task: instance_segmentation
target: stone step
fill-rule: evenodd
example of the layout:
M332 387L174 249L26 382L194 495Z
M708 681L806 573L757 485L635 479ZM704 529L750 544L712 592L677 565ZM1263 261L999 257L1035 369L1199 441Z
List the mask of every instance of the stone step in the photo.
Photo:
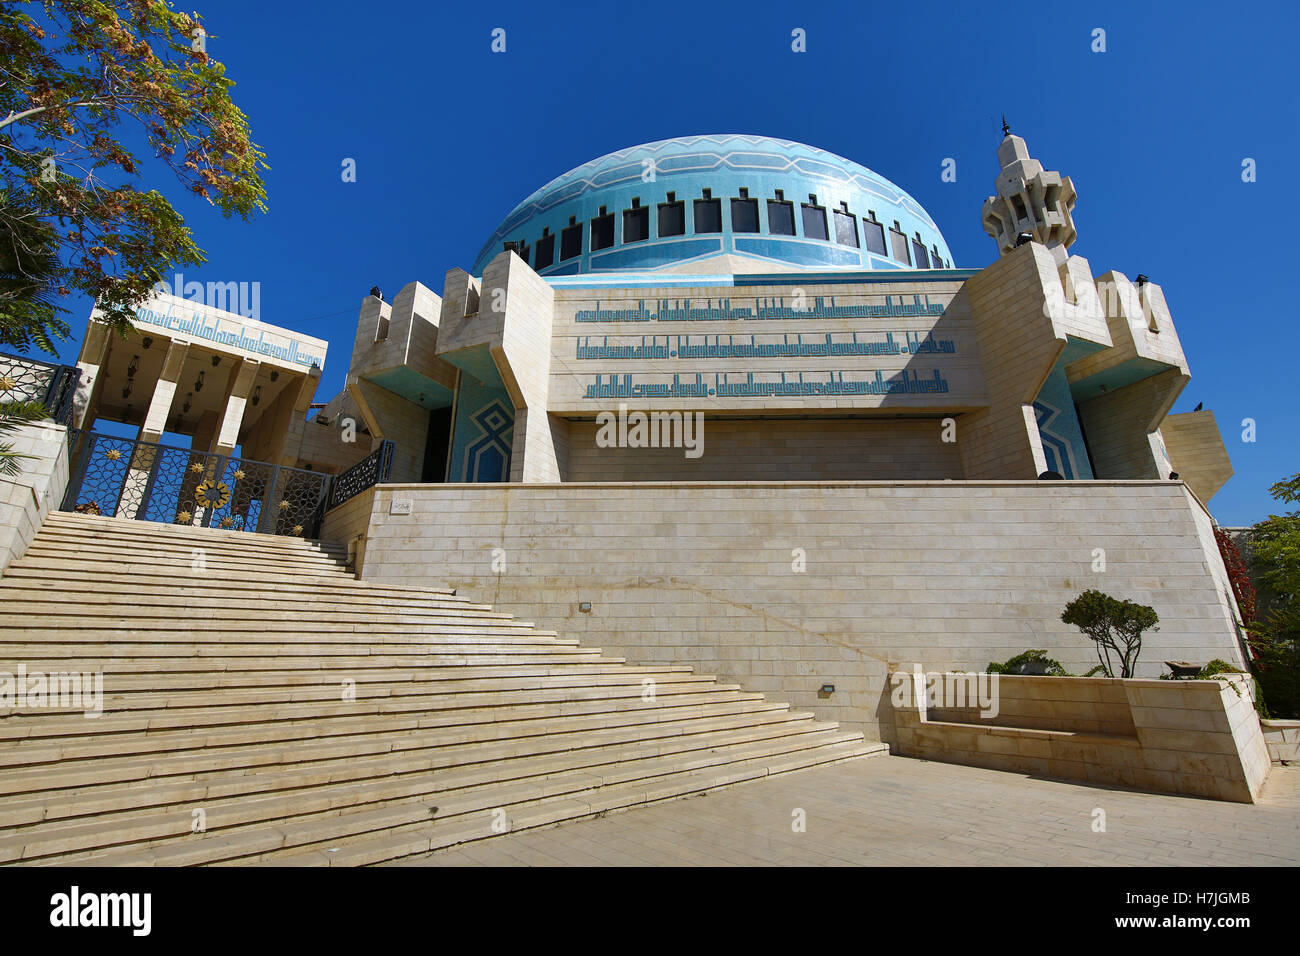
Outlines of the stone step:
M657 708L646 708L638 696L622 697L611 696L549 700L531 698L529 702L504 708L497 706L430 708L428 702L417 696L346 704L294 703L254 716L245 709L233 708L183 711L161 715L106 715L95 720L76 716L32 718L19 727L13 719L0 722L0 745L10 742L31 746L52 742L55 746L84 741L93 736L109 740L115 735L154 735L169 731L208 735L264 726L311 725L328 728L331 721L345 721L341 726L351 728L359 721L373 721L372 728L386 721L419 717L422 727L453 726L481 723L514 724L545 729L546 722L570 716L604 717L616 724L637 715L692 716L718 706L764 705L762 695L723 689L659 697Z
M860 735L829 731L818 746L805 741L768 741L720 747L697 756L657 756L568 770L555 758L536 762L525 768L507 760L500 768L461 772L437 783L429 773L382 783L343 783L299 794L208 800L204 805L208 837L250 833L253 846L282 835L278 849L354 833L358 818L340 811L363 808L382 811L393 804L406 809L414 799L436 802L437 814L425 813L424 822L501 808L503 796L512 804L562 795L571 798L606 786L635 783L644 788L639 802L666 784L673 791L669 778L678 773L717 768L716 781L730 783L739 771L733 764L759 763L745 777L766 775L766 761L793 755L803 766L820 761L810 755L818 749L843 744L857 745L848 755L859 755ZM72 862L70 854L144 842L150 843L156 863L167 863L165 848L176 847L188 863L217 861L206 852L193 859L193 850L207 841L192 839L193 804L166 810L153 810L125 823L111 814L89 822L54 822L27 827L16 834L0 837L0 862L30 861L57 854ZM112 866L112 861L82 859L77 861ZM501 776L527 771L528 777Z
M283 547L248 541L201 538L197 539L170 535L153 536L139 535L107 535L77 528L69 529L54 528L41 537L45 545L75 545L82 548L116 552L122 549L142 550L146 549L160 553L188 553L195 548L200 548L211 554L226 554L245 558L264 557L269 560L293 560L301 558L317 559L324 558L339 564L346 564L347 550L341 546L303 543L302 547Z
M583 675L623 675L629 672L645 675L694 673L688 666L670 664L632 665L595 661L554 666L546 664L523 665L515 663L498 667L474 666L470 668L425 661L419 653L359 655L352 648L335 655L311 657L223 657L211 656L184 658L147 657L131 658L112 657L112 648L103 648L104 657L28 658L13 661L15 665L24 664L29 672L104 672L106 681L115 681L119 677L142 679L154 674L161 680L192 678L196 681L245 675L251 678L246 686L254 686L263 675L318 674L323 679L396 671L426 674L422 679L456 681L498 679L530 680L559 676L580 680Z
M32 767L66 761L176 754L206 749L334 739L359 739L373 736L391 740L436 729L447 730L489 738L528 737L552 733L572 733L601 728L716 719L739 715L758 724L773 719L810 716L789 711L787 705L760 700L740 699L731 701L714 701L688 706L672 706L650 711L640 709L600 710L593 704L576 705L564 710L553 706L546 712L515 721L486 710L474 715L405 713L342 716L331 719L303 719L239 724L216 728L133 731L89 735L33 738L5 753L5 768Z
M341 543L290 536L224 529L175 525L143 520L87 515L64 511L52 511L46 516L41 529L54 532L76 529L107 537L129 536L135 538L173 538L177 540L194 540L227 541L255 546L280 547L293 550L309 547L343 548Z
M166 675L148 674L131 676L110 674L105 677L104 693L108 699L118 699L131 694L169 694L177 692L200 694L226 690L278 689L322 687L336 694L343 680L353 680L358 687L420 686L424 687L445 686L450 693L473 693L493 688L516 689L539 686L606 686L622 684L641 686L644 680L653 679L656 685L715 679L687 671L678 673L644 674L624 664L622 670L606 674L570 673L551 676L515 675L473 679L451 673L447 669L394 667L324 671L319 669L275 671L253 674Z
M275 536L62 514L52 516L0 582L0 662L32 672L91 672L103 675L103 714L88 720L81 707L8 708L0 712L0 862L122 864L377 863L492 834L491 821L504 815L512 827L536 826L879 752L884 749L802 712L676 663L637 666L443 588L384 585L354 578L341 546ZM190 832L195 808L206 813L207 833ZM194 549L203 549L202 571L193 566Z
M97 602L138 607L166 607L172 609L196 605L227 606L252 613L285 607L287 594L299 598L309 607L386 616L435 611L476 611L487 616L510 619L512 615L493 610L487 605L473 604L462 598L438 596L417 600L401 597L396 599L374 596L367 593L337 594L330 590L302 588L277 592L258 590L243 591L232 589L181 584L132 584L95 582L93 596L87 594L85 582L58 581L42 587L27 578L0 578L0 600L89 604Z
M80 766L49 775L49 787L33 787L32 774L0 774L0 792L6 796L0 808L0 841L25 825L116 813L143 814L179 804L195 804L240 795L281 793L366 780L387 782L392 778L434 774L441 776L470 768L476 773L496 773L495 780L530 776L537 760L552 768L558 760L569 769L606 765L674 754L687 754L800 735L839 733L835 725L790 717L750 724L736 720L638 725L589 731L580 735L550 734L509 740L450 740L433 736L405 738L402 749L379 749L374 741L338 742L291 748L260 747L150 761L98 761L96 766Z
M215 571L246 573L255 566L263 573L295 577L314 576L318 577L351 576L345 567L326 557L309 555L272 558L208 552L198 555L191 549L168 551L139 547L116 546L92 551L79 544L34 542L20 560L25 564L31 561L63 561L80 565L95 560L113 562L122 573L129 574L133 568L158 569L181 569L197 577Z
M444 666L519 663L555 664L596 662L621 663L624 659L613 657L601 658L601 649L588 646L544 646L475 644L448 638L453 647L464 647L464 653L450 654L438 651L438 641L416 637L383 639L376 635L369 635L370 643L363 645L345 640L322 640L322 635L305 635L302 641L208 640L203 642L150 640L147 632L131 633L106 646L99 637L106 632L86 632L75 642L59 642L52 637L41 643L0 640L0 659L17 663L31 660L54 661L64 658L93 659L98 649L107 657L176 659L183 657L220 659L331 656L355 656L368 650L381 656L412 655L421 657L427 664ZM479 653L471 658L470 648L479 647Z
M391 587L346 577L287 583L254 578L244 574L223 578L208 576L198 580L187 571L182 575L169 575L160 573L131 575L129 579L111 569L94 571L82 565L56 568L25 566L21 559L5 570L0 587L20 586L66 591L82 586L95 590L116 588L127 591L135 587L174 589L187 593L194 591L209 591L243 600L252 595L310 594L334 597L340 599L379 602L390 600L461 603L487 609L490 605L476 604L463 596L456 595L454 589L432 587L422 589ZM57 571L59 578L49 576Z
M105 620L131 622L137 627L172 630L188 629L201 624L204 629L240 627L248 622L248 608L213 605L196 605L180 602L167 606L137 603L97 604L93 602L12 600L2 591L9 614L28 619L39 619L51 626L78 626L79 621L94 622ZM313 628L326 624L359 624L385 627L463 624L468 627L500 624L516 627L531 627L505 613L483 611L470 611L458 608L407 611L392 608L386 616L368 611L317 605L309 600L291 609L259 609L257 616L259 623L289 623L301 626L304 620L311 619ZM178 615L189 618L201 614L202 620L177 620Z
M549 826L589 816L696 795L781 774L795 773L815 767L888 754L884 744L847 742L771 758L731 763L724 775L711 768L672 775L647 788L640 782L607 785L572 796L514 803L501 808L507 833ZM397 862L426 853L500 835L493 828L498 816L466 814L444 820L440 811L432 825L418 818L406 825L398 824L347 837L327 838L309 849L302 845L263 852L256 859L256 865L291 866L357 866ZM230 857L216 864L249 863L249 858ZM228 847L233 850L237 845L233 840Z
M717 701L686 709L670 701L668 706L653 710L637 708L561 716L540 725L527 719L513 722L504 714L489 714L487 720L467 718L460 723L422 721L417 717L379 719L374 717L338 718L333 723L312 721L274 725L258 724L255 732L249 724L205 732L198 737L177 730L29 740L28 745L0 754L0 774L20 774L32 786L51 786L63 770L79 769L87 760L96 767L112 765L110 758L166 759L208 749L223 756L231 748L313 744L341 741L364 748L374 741L382 750L397 746L407 735L436 733L448 739L494 739L570 733L585 729L733 718L752 723L812 716L772 707L754 708L748 700L735 704ZM39 782L30 775L39 769Z
M339 702L364 706L367 702L420 698L430 710L520 706L553 699L580 700L640 698L644 692L640 684L628 685L540 686L515 690L467 691L443 686L438 682L360 684L350 690L356 697L343 701L341 686L322 685L298 687L281 687L118 694L106 691L103 696L103 715L92 719L169 714L190 710L238 709L253 706L275 707L317 701L327 705ZM718 683L707 677L667 683L655 687L655 704L675 696L716 691L740 691L739 685ZM37 718L58 716L61 710L51 707L30 710L10 706L3 711L8 719L33 717ZM83 715L83 708L63 709L62 715Z
M0 643L38 644L47 639L71 643L79 641L99 642L112 640L137 643L242 644L277 643L289 644L307 640L322 644L337 643L372 644L416 642L439 635L469 637L476 635L522 635L555 638L555 632L538 629L532 623L506 619L453 618L449 623L353 622L311 622L309 631L302 621L260 621L256 631L243 627L236 631L230 622L204 619L183 621L145 618L49 615L41 622L43 626L33 627L30 622L0 621Z

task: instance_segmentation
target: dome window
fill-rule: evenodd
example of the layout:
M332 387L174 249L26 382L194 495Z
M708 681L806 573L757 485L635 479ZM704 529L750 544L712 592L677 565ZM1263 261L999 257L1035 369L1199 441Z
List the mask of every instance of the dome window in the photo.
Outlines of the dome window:
M525 263L529 263L529 250L526 241L520 240L518 241L510 241L504 243L504 250L516 253Z
M561 260L567 260L580 256L582 251L582 234L583 228L582 224L576 222L576 217L570 217L570 224L561 231Z
M612 213L607 213L606 207L601 206L597 217L591 219L591 251L597 251L614 246L614 217Z
M696 234L707 233L720 233L722 229L720 200L712 198L710 189L703 189L703 198L694 201L694 230Z
M548 228L544 228L542 237L538 241L535 248L534 268L538 270L551 266L554 262L555 238L554 234L550 234Z
M644 241L649 238L649 208L641 206L639 198L632 198L632 208L623 211L623 244Z
M928 254L918 231L912 242L912 246L915 264L917 268L923 269L927 269L931 268Z
M759 233L759 216L757 200L749 198L747 188L741 188L739 198L731 198L731 224L733 233Z
M685 203L676 199L676 192L668 192L667 201L658 205L658 234L659 238L685 235Z
M908 247L908 239L902 231L898 221L894 221L893 226L890 231L890 236L892 256L895 260L906 265L911 265Z
M795 236L795 228L792 202L785 200L783 191L778 189L775 193L775 199L768 199L767 206L769 233L776 235Z
M863 225L865 244L869 252L882 256L887 256L883 226L877 219L873 210L868 210L869 218L864 218Z
M828 240L827 222L824 207L817 205L817 198L815 194L809 194L809 203L801 204L801 212L804 237L811 239Z
M851 246L855 248L859 248L859 242L856 225L856 217L848 212L847 202L841 202L841 209L834 210L834 218L837 244Z

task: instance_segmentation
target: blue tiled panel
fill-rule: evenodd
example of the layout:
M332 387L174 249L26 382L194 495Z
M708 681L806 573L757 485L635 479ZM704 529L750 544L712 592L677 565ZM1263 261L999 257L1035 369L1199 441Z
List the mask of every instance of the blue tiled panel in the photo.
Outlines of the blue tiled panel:
M463 374L458 392L449 476L451 482L506 482L509 477L514 418L513 406L504 387L488 385Z
M1034 409L1048 469L1058 472L1067 479L1089 479L1093 477L1063 362L1058 362L1041 389L1034 403Z

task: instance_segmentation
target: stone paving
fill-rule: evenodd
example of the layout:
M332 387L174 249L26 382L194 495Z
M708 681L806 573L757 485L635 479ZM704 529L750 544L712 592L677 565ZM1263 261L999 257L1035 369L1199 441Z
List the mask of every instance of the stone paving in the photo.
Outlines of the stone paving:
M1164 795L1025 776L1018 774L892 756L856 760L568 824L500 836L400 862L404 865L451 866L760 865L869 866L1014 865L1191 866L1206 865L1294 866L1300 863L1300 767L1274 767L1257 805ZM793 832L796 808L806 813L806 832ZM1094 832L1094 810L1105 811L1105 832Z

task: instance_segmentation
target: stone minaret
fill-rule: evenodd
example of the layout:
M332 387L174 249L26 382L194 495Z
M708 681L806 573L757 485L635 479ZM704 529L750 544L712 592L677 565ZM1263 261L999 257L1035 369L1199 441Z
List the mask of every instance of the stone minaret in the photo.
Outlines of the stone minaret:
M1019 235L1026 233L1052 251L1059 265L1067 258L1069 246L1077 239L1072 217L1076 194L1071 180L1054 171L1045 171L1041 163L1030 157L1024 138L1011 134L1004 117L1004 138L998 150L1001 169L995 182L996 195L986 199L982 209L982 219L985 230L998 243L1000 254L1005 255L1017 246Z

